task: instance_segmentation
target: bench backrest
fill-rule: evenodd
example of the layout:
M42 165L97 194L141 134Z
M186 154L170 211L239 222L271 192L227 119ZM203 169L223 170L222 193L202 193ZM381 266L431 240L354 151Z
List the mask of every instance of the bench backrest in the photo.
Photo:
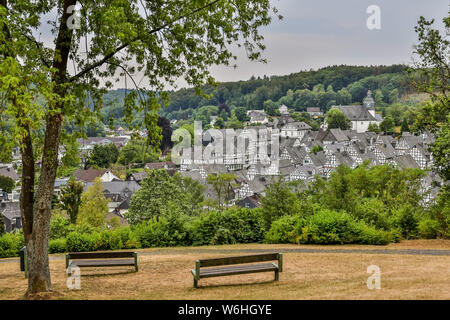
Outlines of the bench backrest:
M135 253L136 252L82 252L80 253L68 253L66 257L67 257L67 259L99 259L118 258L127 258L134 257Z
M280 253L269 253L267 254L250 255L244 256L240 256L220 258L208 259L198 260L199 267L208 267L225 265L240 264L258 262L267 261L280 260Z

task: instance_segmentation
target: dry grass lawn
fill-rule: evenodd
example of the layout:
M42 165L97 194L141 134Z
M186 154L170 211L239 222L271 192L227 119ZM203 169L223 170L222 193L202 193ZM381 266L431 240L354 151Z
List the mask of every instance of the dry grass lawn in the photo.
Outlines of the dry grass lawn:
M245 245L193 248L156 249L140 250L140 271L136 273L127 268L82 269L81 290L67 290L66 283L65 263L63 259L52 259L50 263L53 287L59 293L51 297L59 299L185 299L193 300L202 299L255 299L259 300L280 299L450 299L450 256L350 253L284 253L284 269L278 282L273 282L273 273L263 273L203 279L199 282L200 288L193 289L191 270L196 259L229 256L230 254L217 253L216 250L236 250L232 255L246 254L239 250L251 249L309 248L328 249L334 248L343 249L450 249L450 241L431 241L407 241L386 246L301 246L279 245ZM0 265L0 299L22 299L28 282L19 270L18 260L10 259ZM366 272L368 265L378 265L381 270L381 290L369 290L365 284L369 276ZM198 249L212 251L198 253Z

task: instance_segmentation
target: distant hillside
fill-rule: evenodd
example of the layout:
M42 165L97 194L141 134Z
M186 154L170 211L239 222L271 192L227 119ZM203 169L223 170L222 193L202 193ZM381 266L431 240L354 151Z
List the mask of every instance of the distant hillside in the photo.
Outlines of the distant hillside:
M375 99L382 104L390 104L396 102L404 95L412 92L406 72L406 66L402 65L382 66L332 66L313 71L303 71L283 76L267 76L255 78L245 81L222 83L215 88L208 86L204 88L204 92L213 95L209 100L195 94L195 89L181 89L170 93L171 102L167 109L162 110L160 114L172 120L191 119L196 117L196 110L205 106L217 106L225 104L229 106L231 110L238 108L247 110L252 109L264 109L269 114L273 114L279 105L284 104L297 111L305 111L307 107L318 107L325 112L334 104L345 104L360 103L369 89L373 91ZM110 91L105 97L105 106L103 112L105 119L112 117L122 124L123 114L123 103L125 95L124 89ZM142 115L137 114L136 121L140 121Z

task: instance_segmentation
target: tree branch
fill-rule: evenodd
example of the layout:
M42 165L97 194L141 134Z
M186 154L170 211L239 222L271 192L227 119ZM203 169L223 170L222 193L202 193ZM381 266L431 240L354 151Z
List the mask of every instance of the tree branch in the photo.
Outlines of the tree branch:
M133 42L139 40L139 35L129 42L123 44L115 49L110 53L105 56L100 60L89 65L83 70L69 79L69 82L72 82L80 78L92 70L101 66L104 64L116 54L127 47ZM215 0L203 6L194 10L186 15L178 17L175 19L167 23L146 33L148 34L153 34L161 30L182 19L190 16L207 8L208 7L212 6L222 0Z

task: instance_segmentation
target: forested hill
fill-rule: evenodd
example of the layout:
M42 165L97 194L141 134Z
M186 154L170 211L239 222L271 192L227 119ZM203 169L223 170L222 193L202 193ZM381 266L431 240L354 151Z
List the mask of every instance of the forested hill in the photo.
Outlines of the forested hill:
M209 100L195 94L195 89L181 89L170 93L171 101L168 108L161 111L161 115L165 116L170 119L186 119L192 117L197 109L204 106L218 106L224 103L232 109L238 108L253 109L265 109L270 115L281 103L298 111L305 111L307 107L319 107L326 112L332 104L343 104L360 103L370 88L373 92L377 102L389 104L399 99L402 95L411 92L405 65L379 66L332 66L312 71L303 71L283 76L267 76L255 78L245 81L221 83L218 87L214 88L209 86L204 88L204 92L213 95ZM118 120L122 117L122 105L121 100L124 95L123 89L108 92L106 99L110 101L116 99L116 103L112 103L104 109L105 118L113 117Z

